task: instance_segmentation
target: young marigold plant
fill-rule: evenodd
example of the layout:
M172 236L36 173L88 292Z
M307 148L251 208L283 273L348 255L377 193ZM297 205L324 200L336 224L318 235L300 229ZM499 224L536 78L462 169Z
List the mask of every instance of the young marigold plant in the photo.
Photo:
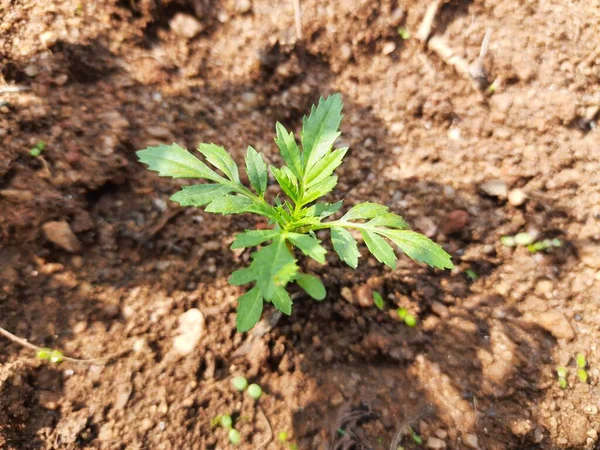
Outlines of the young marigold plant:
M389 211L388 207L370 202L357 204L337 220L325 220L342 208L342 201L331 203L317 202L320 198L332 191L339 180L333 172L342 162L348 148L333 149L334 142L340 135L339 126L342 119L342 102L339 93L320 101L303 120L299 146L293 133L277 122L275 142L285 163L282 167L267 166L261 154L249 146L244 163L251 187L242 185L236 163L223 147L210 143L201 143L197 149L216 170L177 144L149 147L137 153L139 160L161 176L204 179L207 183L184 187L170 198L183 206L203 207L208 213L232 214L253 213L266 217L271 225L271 229L251 230L236 234L232 249L255 247L250 265L234 272L229 280L232 285L253 284L251 288L238 299L237 328L241 333L250 329L260 320L264 302L270 302L284 314L291 315L292 301L287 289L289 283L295 283L311 297L319 301L325 298L326 292L321 280L314 275L301 272L294 254L295 249L324 265L327 252L314 232L329 229L334 250L342 261L356 269L360 255L357 244L349 229L355 229L360 232L368 249L378 261L394 270L397 257L390 243L395 244L410 258L437 268L449 269L453 267L450 256L439 246L424 236L411 230L403 218ZM269 170L287 198L276 198L272 205L265 198Z

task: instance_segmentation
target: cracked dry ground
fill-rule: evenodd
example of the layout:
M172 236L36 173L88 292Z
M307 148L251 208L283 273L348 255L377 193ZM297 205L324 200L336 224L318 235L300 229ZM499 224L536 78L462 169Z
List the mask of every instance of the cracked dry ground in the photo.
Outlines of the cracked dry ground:
M477 92L470 81L412 37L403 41L398 26L414 36L430 2L419 0L301 1L304 43L296 43L292 2L274 0L172 1L145 0L51 1L1 0L0 13L0 325L34 343L86 358L131 350L106 364L47 364L8 340L0 339L0 449L227 449L227 431L210 425L216 415L232 412L243 440L240 448L255 449L269 436L266 421L255 405L229 387L232 375L243 374L266 390L259 403L275 434L287 431L288 443L272 440L267 449L327 449L388 449L398 430L408 423L428 448L535 449L598 449L600 385L600 137L596 124L600 102L600 2L495 0L449 1L438 12L433 33L469 63L476 60L485 31L492 30L484 67L495 92ZM451 252L457 269L444 273L416 265L401 256L397 270L385 269L365 253L356 273L332 258L327 266L302 263L325 280L329 297L320 304L298 297L292 317L264 323L247 336L235 333L235 300L243 290L227 285L227 276L247 261L248 255L228 250L234 233L257 225L253 216L222 217L179 207L167 199L182 183L157 177L137 163L133 151L158 142L177 142L192 149L200 141L224 144L240 162L249 143L265 153L271 162L280 162L272 137L276 119L298 132L302 115L319 96L340 91L345 103L342 144L351 147L331 199L345 198L345 207L366 199L383 203ZM181 313L198 308L205 320L202 339L189 356L178 358L171 352ZM501 245L499 238L525 230L564 242L559 249L535 254ZM43 228L53 221L66 222L78 241L70 252L48 240ZM419 326L410 330L393 317L398 305L418 316ZM587 354L589 383L578 381L573 357L580 352ZM383 313L371 305L370 289L381 291L387 303ZM560 389L554 371L559 364L568 368L568 388ZM30 156L29 149L41 139L47 144L40 159ZM500 180L492 197L481 190L491 180ZM405 449L420 447L408 436L400 436ZM465 276L469 268L479 276L475 281Z

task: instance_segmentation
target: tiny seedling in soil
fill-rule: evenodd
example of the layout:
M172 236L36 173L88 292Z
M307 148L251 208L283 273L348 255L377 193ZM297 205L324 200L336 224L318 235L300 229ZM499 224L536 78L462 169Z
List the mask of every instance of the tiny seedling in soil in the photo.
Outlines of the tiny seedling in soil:
M565 389L568 385L567 376L568 376L568 372L567 368L563 366L559 366L556 370L558 377L558 382L559 386L561 389Z
M398 33L400 37L404 40L406 40L410 39L411 35L409 31L405 28L403 27L399 27L398 29Z
M46 145L46 144L43 140L39 140L34 147L30 149L29 154L33 157L39 157L44 149Z
M233 424L231 416L229 414L225 414L220 417L220 424L223 428L228 429L232 428L232 424Z
M472 269L469 269L465 270L465 275L472 281L474 281L478 279L479 277L477 273L473 270Z
M406 325L410 327L415 327L417 323L417 320L415 316L409 313L408 312L405 308L398 308L397 310L397 314L399 318L403 320Z
M525 246L529 252L534 253L551 250L551 249L561 247L563 243L560 239L556 238L552 239L546 239L539 241L535 241L532 235L526 232L522 232L512 236L502 236L500 239L501 244L508 247Z
M580 381L585 384L588 382L588 374L586 370L587 366L587 361L585 355L581 353L578 353L576 357L577 371L577 375Z
M262 388L257 384L252 384L248 386L247 391L248 395L254 399L257 400L261 397L262 393Z
M241 437L240 433L236 430L232 428L231 430L230 428L228 435L230 443L235 446L239 445L241 441Z
M423 441L420 435L419 435L411 428L410 427L411 436L412 440L418 445L422 445Z
M316 275L301 272L295 254L295 249L323 265L327 251L315 233L320 230L329 230L333 248L343 262L356 269L360 255L357 242L349 230L355 229L361 233L367 248L376 259L392 269L396 268L396 255L389 242L393 243L409 257L437 268L448 269L454 268L450 256L438 245L423 235L410 230L406 221L383 205L367 202L355 205L337 220L325 220L341 209L343 200L332 203L319 202L320 198L333 191L338 180L334 172L342 162L349 148L334 148L334 143L340 135L339 126L342 119L342 102L339 94L334 94L313 106L309 116L303 118L299 144L293 134L277 122L275 142L285 163L282 167L267 166L261 154L251 147L247 149L245 165L250 187L242 183L237 165L224 148L212 143L201 143L197 149L218 172L188 151L176 144L154 146L137 152L140 161L163 177L204 179L208 183L185 186L170 198L182 206L203 207L206 212L226 215L252 213L265 217L269 222L269 229L248 230L235 236L231 249L258 248L252 253L249 267L236 270L228 280L234 285L254 284L251 288L239 298L236 319L238 332L249 331L260 319L265 301L269 302L286 315L292 314L292 300L287 288L290 283L295 283L311 297L321 302L326 296L325 286ZM266 199L269 171L285 195L275 197L273 204Z
M248 386L248 382L246 378L242 376L237 376L232 379L232 384L235 389L239 391L244 391Z
M383 311L385 304L384 300L379 292L375 291L373 291L373 300L375 305L378 309Z

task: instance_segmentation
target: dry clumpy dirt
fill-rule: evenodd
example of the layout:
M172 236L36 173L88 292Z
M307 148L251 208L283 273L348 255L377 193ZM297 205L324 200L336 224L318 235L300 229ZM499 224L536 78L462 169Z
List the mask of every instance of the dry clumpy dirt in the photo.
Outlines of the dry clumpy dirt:
M424 0L302 1L303 42L297 42L291 0L134 0L62 1L0 0L0 325L40 346L56 347L73 356L92 357L128 352L107 362L52 365L5 339L0 340L0 449L228 449L227 432L210 424L218 414L231 413L242 436L241 448L290 449L388 449L394 438L405 448L494 449L598 449L600 426L600 136L597 125L600 102L600 2L496 0L448 1L437 12L433 33L466 62L476 61L486 30L492 34L483 66L493 88L477 91L471 81L414 37L430 3ZM233 233L257 225L254 216L225 218L179 207L168 200L182 182L159 178L136 162L134 151L159 142L177 142L192 149L201 140L225 145L240 162L247 144L255 145L273 163L280 162L272 140L276 120L297 131L303 115L319 96L341 91L345 104L342 143L351 147L332 198L344 197L346 206L365 200L383 202L452 253L456 267L452 272L433 271L402 258L395 272L382 267L366 254L356 273L332 258L327 266L304 265L324 278L329 296L320 304L298 297L292 318L276 318L269 309L256 330L243 336L235 332L235 301L242 291L227 284L228 275L247 261L248 254L229 251ZM564 242L561 248L536 254L500 245L500 236L525 231ZM241 373L266 391L258 405L231 389L230 378ZM587 354L589 383L578 381L573 357L580 352ZM418 327L409 329L393 317L399 305L419 317ZM178 326L193 317L203 318L187 338L179 336ZM556 365L568 367L568 388L560 390L555 373ZM385 312L372 307L371 288L385 295ZM47 144L40 157L30 156L29 151L41 139ZM408 425L423 438L420 447L406 434ZM180 342L189 354L180 356L172 345ZM397 27L404 27L412 36L403 41ZM469 268L479 276L475 281L465 275ZM284 430L288 443L276 438Z

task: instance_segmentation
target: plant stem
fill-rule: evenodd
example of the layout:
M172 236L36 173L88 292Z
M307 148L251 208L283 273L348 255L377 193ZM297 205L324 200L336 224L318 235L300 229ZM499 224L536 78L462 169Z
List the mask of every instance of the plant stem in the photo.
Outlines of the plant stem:
M37 352L46 350L44 348L37 346L31 343L25 339L17 336L11 333L4 328L0 327L0 335L2 335L13 342L18 344L26 348ZM128 350L121 351L108 356L97 358L85 359L81 359L69 357L64 355L62 356L63 360L76 363L91 363L103 361L111 359L129 352L131 350L127 349Z

